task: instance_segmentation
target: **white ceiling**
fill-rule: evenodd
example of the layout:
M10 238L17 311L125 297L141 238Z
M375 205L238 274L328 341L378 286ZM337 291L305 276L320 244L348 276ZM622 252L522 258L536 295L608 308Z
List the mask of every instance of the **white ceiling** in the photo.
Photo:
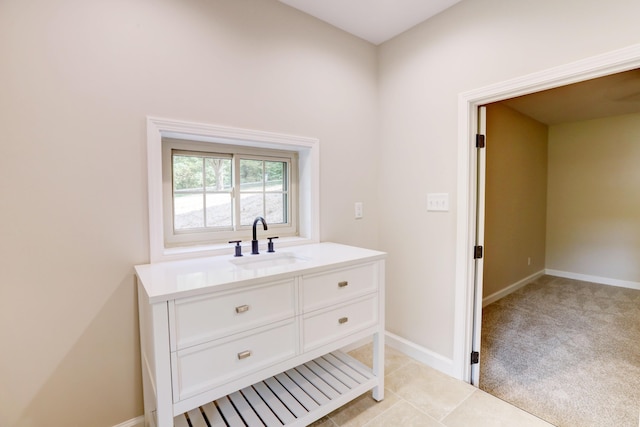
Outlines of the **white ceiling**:
M461 1L462 0L279 0L282 2L376 45L380 44L390 39Z
M640 112L640 69L575 84L503 101L508 106L543 123L554 124L584 120L616 115ZM456 4L462 0L278 0L284 3L376 45L386 41Z

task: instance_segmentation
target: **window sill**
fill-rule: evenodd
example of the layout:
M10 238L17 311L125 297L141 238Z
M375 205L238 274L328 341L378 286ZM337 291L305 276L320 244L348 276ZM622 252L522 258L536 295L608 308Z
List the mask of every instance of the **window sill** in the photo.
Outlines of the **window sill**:
M234 245L226 243L218 244L165 248L162 254L162 261L170 261L183 259L204 257L211 256L234 255ZM276 249L280 248L296 246L314 243L318 243L318 241L304 237L283 237L273 241ZM251 241L243 241L241 244L243 254L251 254ZM259 239L259 251L267 252L267 238Z

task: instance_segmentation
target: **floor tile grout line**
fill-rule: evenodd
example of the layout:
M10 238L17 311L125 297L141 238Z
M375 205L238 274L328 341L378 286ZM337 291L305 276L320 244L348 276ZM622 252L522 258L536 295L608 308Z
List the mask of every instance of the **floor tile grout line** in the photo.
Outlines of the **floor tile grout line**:
M461 414L466 417L469 410L474 411L473 396L486 395L491 399L490 407L495 407L504 410L503 405L514 406L494 396L468 384L462 390L455 386L453 382L449 384L459 391L457 398L444 406L454 405L450 410L438 411L438 415L442 413L438 418L436 414L430 414L428 406L422 408L417 406L420 402L411 400L413 395L407 396L396 392L385 386L385 400L393 396L398 399L387 407L369 412L375 405L369 405L365 408L354 413L341 420L332 418L330 413L327 417L330 422L326 423L325 427L343 427L350 426L371 427L384 421L386 425L396 425L398 413L403 413L404 409L409 409L414 414L412 418L417 417L431 425L442 427L446 427L451 423L455 423L460 421L458 416L453 414ZM442 375L442 373L424 364L409 357L405 358L397 358L391 363L396 369L388 370L387 373L392 374L401 369L410 369L414 366L420 369L423 367L437 375ZM414 390L420 396L439 396L439 391L431 390L427 388ZM362 411L370 413L359 420ZM534 416L537 420L544 421L538 417ZM445 409L440 404L439 409ZM520 416L516 414L515 420ZM457 382L463 384L462 380ZM480 391L480 395L475 393ZM399 408L400 404L404 408ZM354 404L351 402L346 405ZM527 413L530 417L532 414Z
M398 400L397 402L393 404L388 408L370 420L365 423L365 425L367 424L374 419L386 412L398 403L404 399L402 398L396 393L386 388L385 389L385 399L388 398L388 395L391 394L395 396ZM332 415L328 413L327 418L331 420L335 426L340 427L340 424L336 421L329 415ZM384 401L384 399L381 401L376 401L376 404L379 404ZM344 406L346 406L352 403L354 401L351 401Z
M407 366L414 361L413 359L409 358L405 363L390 371L387 370L386 369L384 374L385 378L389 375Z
M338 427L340 427L332 418L327 416L327 419L331 422L333 426Z
M435 421L439 423L439 424L443 424L442 422L432 415L413 404L412 402L405 400L406 404L407 403L416 410L422 414Z
M437 421L444 425L444 420L455 411L468 400L477 392L481 390L477 389L474 389L463 399L454 407L447 413L441 418Z
M364 427L369 426L372 422L380 417L405 400L401 398L398 401L393 404L388 408L384 410L379 414L374 417L365 423L362 427Z

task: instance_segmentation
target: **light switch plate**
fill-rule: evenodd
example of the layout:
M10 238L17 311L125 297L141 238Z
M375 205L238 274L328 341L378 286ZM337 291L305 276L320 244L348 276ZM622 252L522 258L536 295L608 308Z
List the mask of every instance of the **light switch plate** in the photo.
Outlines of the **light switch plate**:
M363 217L363 203L361 202L356 202L355 205L355 219L362 219Z
M449 193L429 193L427 196L427 211L449 211Z

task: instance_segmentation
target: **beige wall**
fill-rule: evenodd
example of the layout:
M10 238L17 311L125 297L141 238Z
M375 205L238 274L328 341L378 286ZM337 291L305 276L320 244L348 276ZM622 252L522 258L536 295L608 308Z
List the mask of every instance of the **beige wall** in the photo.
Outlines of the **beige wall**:
M321 239L388 250L388 329L445 358L452 356L454 312L457 95L464 91L636 43L640 32L637 22L640 4L635 0L598 1L594 0L538 1L467 0L377 49L274 0L82 0L5 0L0 3L0 186L3 203L0 225L0 343L0 426L73 425L110 426L141 414L139 354L132 265L148 261L145 143L145 115L149 115L317 137L321 140ZM426 214L427 192L449 192L452 200L450 213ZM365 219L353 221L353 202L365 203Z
M483 294L485 298L545 268L546 199L547 195L547 147L548 127L502 104L492 104L487 107L486 181L485 210L485 243ZM530 257L531 265L527 264Z
M145 115L317 137L321 142L321 239L377 248L377 72L375 47L274 0L144 0L134 1L60 0L0 1L0 193L3 199L0 220L0 426L112 426L142 414L141 387L133 265L148 262L148 246ZM364 201L365 219L353 220L353 202Z
M380 46L379 64L381 157L380 170L380 238L381 247L389 253L387 265L387 329L423 347L446 360L453 357L455 281L456 206L453 202L449 213L426 212L426 193L446 191L455 202L457 185L458 97L460 93L634 44L639 41L640 31L636 18L640 13L640 3L636 0L616 0L605 3L598 0L535 1L465 0L428 21Z
M546 268L567 272L640 283L640 177L640 113L621 116L550 126L549 139L549 177Z

